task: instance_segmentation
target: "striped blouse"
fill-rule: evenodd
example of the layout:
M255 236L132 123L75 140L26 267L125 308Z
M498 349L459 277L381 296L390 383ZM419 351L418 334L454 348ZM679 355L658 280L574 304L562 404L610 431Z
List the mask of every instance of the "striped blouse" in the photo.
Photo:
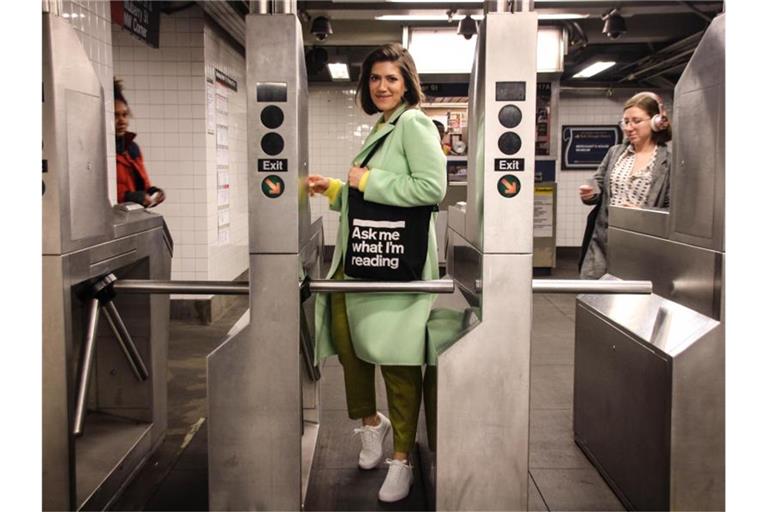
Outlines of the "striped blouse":
M615 206L627 206L640 207L645 205L652 182L652 173L657 153L658 146L656 146L648 163L644 168L632 171L635 160L635 150L630 144L623 154L619 157L610 176L610 190L611 194L610 205Z

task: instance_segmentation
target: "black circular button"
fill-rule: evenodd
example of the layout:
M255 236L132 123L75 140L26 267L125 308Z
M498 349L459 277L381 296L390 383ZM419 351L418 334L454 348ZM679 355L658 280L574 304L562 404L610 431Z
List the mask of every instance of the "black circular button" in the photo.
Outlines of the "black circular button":
M281 153L284 147L284 139L277 133L272 132L265 134L261 141L261 147L263 151L269 155L273 156Z
M283 111L277 106L272 105L264 108L260 115L261 122L268 128L273 129L277 128L283 123L284 117Z
M522 113L518 107L514 105L505 105L500 111L498 117L501 124L505 127L509 128L513 128L517 126L521 121L522 117Z
M516 153L520 150L521 146L521 139L516 133L512 132L504 132L500 137L498 142L498 146L501 151L505 154L512 155Z

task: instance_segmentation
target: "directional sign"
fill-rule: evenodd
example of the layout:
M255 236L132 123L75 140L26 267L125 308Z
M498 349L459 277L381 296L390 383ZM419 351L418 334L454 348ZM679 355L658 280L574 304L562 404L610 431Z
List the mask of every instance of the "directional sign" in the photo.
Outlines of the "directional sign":
M516 176L508 174L499 179L497 184L497 188L499 192L502 196L507 198L511 198L515 196L520 192L521 184L519 180Z
M497 171L507 172L514 171L525 171L525 160L521 158L495 158L494 161L494 170Z
M287 159L258 159L258 172L288 172Z
M283 194L285 188L283 180L279 176L275 175L269 175L262 181L261 186L262 192L269 198L276 198Z

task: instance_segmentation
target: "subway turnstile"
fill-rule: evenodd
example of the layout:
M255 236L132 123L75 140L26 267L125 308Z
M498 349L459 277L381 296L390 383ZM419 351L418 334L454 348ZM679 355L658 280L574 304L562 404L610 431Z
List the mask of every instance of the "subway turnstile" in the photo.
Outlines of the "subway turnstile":
M477 319L466 323L467 331L454 343L442 348L437 359L437 453L429 451L424 428L420 432L419 445L423 474L434 496L433 503L437 510L527 510L528 477L529 380L532 289L532 215L533 211L537 16L532 12L508 13L488 13L480 26L470 86L467 205L450 207L448 222L448 271L477 313ZM513 47L513 52L498 50Z
M574 437L627 508L641 510L723 510L725 506L725 223L725 93L725 14L713 19L675 87L673 124L674 138L670 210L650 210L610 207L608 239L608 279L651 279L655 294L643 297L582 295L577 299L575 352Z
M106 121L102 87L71 25L54 14L43 13L43 253L42 257L43 337L43 473L43 510L105 509L162 440L166 429L166 355L169 309L167 296L114 297L111 288L115 279L169 279L172 242L160 217L142 210L126 211L110 208L107 190Z
M308 170L308 95L301 26L295 14L252 14L246 17L248 145L250 286L250 325L225 341L208 359L209 439L209 504L212 510L300 510L302 491L306 486L319 424L316 384L317 372L311 365L313 354L310 343L301 355L300 340L312 340L308 332L313 325L311 297L303 303L299 285L305 277L317 277L322 253L322 229L311 227L308 200L303 184Z

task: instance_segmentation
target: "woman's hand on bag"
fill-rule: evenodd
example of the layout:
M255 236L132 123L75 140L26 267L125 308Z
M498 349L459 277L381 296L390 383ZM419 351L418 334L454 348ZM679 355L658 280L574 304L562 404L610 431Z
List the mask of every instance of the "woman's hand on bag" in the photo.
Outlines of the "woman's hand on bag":
M368 170L367 168L351 167L348 173L348 177L347 182L349 187L358 189L359 185L360 179Z
M587 200L591 199L596 195L593 187L589 185L580 185L579 188L579 193L581 200Z
M328 189L330 182L329 178L319 175L309 175L306 181L308 192L311 197L318 193L322 194Z

